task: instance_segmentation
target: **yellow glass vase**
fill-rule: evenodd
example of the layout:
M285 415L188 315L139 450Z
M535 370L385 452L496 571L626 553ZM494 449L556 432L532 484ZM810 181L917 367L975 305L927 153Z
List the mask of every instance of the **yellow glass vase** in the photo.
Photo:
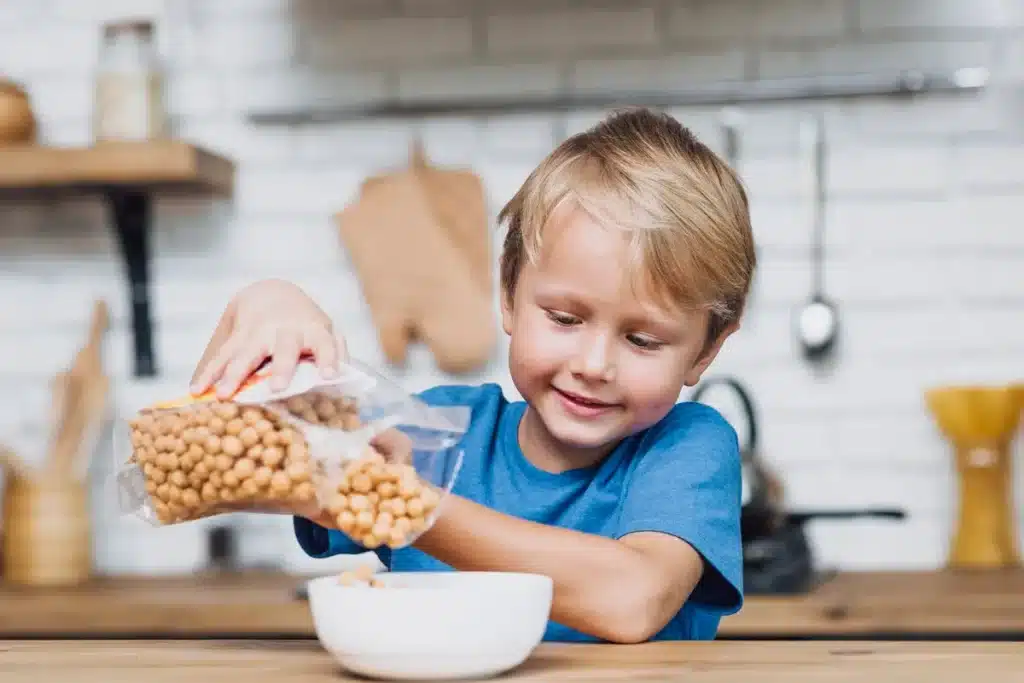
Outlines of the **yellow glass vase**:
M997 569L1020 565L1020 558L1017 543L1014 507L1012 499L1011 446L1019 425L1024 392L1021 387L952 386L935 388L926 392L926 402L935 419L939 429L953 447L959 488L959 510L948 558L948 567L955 569Z

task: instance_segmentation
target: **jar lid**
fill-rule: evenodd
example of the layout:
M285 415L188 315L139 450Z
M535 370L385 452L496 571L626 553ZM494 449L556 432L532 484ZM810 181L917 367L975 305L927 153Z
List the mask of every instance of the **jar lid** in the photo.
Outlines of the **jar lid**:
M0 76L0 93L10 95L14 95L23 98L27 98L27 93L24 87L14 81L8 80Z

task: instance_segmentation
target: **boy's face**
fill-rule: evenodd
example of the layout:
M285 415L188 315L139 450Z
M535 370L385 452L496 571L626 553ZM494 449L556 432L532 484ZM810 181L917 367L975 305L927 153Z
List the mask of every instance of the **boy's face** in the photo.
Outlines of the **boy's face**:
M602 227L581 210L569 205L555 214L545 228L543 250L536 264L525 264L518 278L513 301L503 300L503 326L510 339L510 372L514 383L553 439L573 449L600 449L661 420L677 401L684 386L693 386L716 355L729 330L710 349L704 350L708 314L665 309L650 293L633 288L627 265L627 238L625 233Z

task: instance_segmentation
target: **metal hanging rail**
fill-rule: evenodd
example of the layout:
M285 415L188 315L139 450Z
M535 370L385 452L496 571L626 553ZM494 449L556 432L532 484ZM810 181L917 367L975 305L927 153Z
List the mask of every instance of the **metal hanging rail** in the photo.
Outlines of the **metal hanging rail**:
M366 119L408 119L431 117L569 112L574 110L631 106L670 107L732 105L885 96L908 96L917 94L943 92L971 92L983 89L990 80L989 69L982 67L966 67L944 72L907 70L888 75L858 74L825 78L816 77L724 82L673 91L639 91L601 94L529 95L459 99L418 99L411 101L393 98L375 102L343 106L309 106L283 111L253 111L247 116L250 122L262 125L289 125L333 123Z

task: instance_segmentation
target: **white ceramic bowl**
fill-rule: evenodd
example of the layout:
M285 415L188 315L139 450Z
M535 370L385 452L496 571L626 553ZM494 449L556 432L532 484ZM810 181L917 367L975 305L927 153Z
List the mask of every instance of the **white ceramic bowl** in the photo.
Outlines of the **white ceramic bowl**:
M315 579L308 583L310 606L318 639L343 667L353 672L375 678L427 680L493 676L520 665L541 641L550 615L553 593L553 580L541 575L493 572L453 572L381 573L376 575L386 586L377 589L364 585L342 586L336 576Z

